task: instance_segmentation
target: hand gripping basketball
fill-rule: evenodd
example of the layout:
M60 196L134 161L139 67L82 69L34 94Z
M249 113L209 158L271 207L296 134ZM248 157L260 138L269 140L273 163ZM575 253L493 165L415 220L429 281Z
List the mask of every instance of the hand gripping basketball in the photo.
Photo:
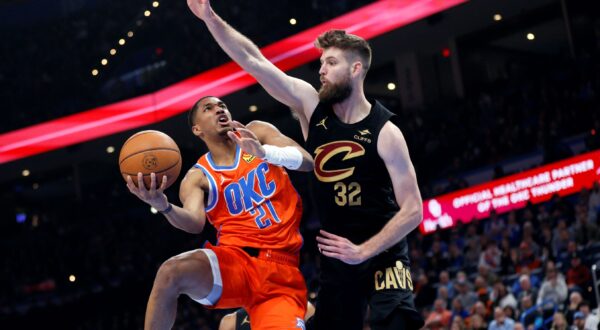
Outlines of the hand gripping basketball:
M145 202L153 207L157 210L162 211L166 209L170 205L164 191L167 186L167 179L166 175L163 175L160 187L157 188L157 180L155 172L150 174L150 188L146 190L142 173L138 173L137 178L137 187L131 176L127 176L127 186L129 191Z

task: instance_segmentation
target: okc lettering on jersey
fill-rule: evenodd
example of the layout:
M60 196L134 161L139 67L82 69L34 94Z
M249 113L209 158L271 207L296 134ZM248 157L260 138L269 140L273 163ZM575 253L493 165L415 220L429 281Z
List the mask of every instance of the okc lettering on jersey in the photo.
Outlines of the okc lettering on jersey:
M337 154L344 153L343 161L365 155L365 150L363 146L353 141L344 140L342 141L335 141L322 145L315 149L314 165L314 172L317 178L322 182L335 182L351 176L354 172L354 167L334 170L327 170L324 168L327 161Z
M244 211L252 211L256 205L262 204L265 200L273 195L277 188L274 180L267 181L266 174L269 170L268 164L263 162L257 166L257 168L250 171L246 177L241 178L237 181L231 183L224 188L224 195L228 211L232 215L237 215ZM258 184L259 192L254 189L256 181ZM271 208L272 207L269 202L267 207Z

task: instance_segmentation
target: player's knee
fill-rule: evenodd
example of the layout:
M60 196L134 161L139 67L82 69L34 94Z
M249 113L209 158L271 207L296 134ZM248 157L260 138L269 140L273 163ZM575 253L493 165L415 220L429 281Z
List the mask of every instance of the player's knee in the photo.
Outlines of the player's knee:
M179 294L184 293L202 297L209 292L212 287L212 277L210 263L203 253L197 251L193 253L185 253L181 255L170 258L161 265L157 273L155 284L159 289L172 290Z
M174 258L170 258L161 265L157 273L155 281L155 285L160 289L168 289L177 290L181 283L181 278L182 274L180 271L181 265L181 261Z

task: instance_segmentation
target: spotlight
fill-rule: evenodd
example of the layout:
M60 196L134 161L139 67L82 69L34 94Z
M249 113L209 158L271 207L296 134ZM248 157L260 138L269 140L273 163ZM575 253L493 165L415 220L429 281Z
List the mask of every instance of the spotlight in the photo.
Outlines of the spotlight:
M291 18L289 21L289 22L291 25L295 25L297 24L297 20L295 18Z
M153 7L156 8L159 6L159 2L158 1L154 1L152 4Z
M104 58L101 60L101 64L104 66L108 64L108 60Z
M502 15L498 13L493 16L494 21L501 21L503 17L502 16Z
M119 44L120 45L124 45L126 41L124 40L126 39L121 38L121 40L120 38L118 42Z
M112 56L116 55L117 52L116 49L114 49L114 48L110 50L110 55L114 55Z
M535 39L535 35L532 33L528 33L527 35L527 39L529 40L533 40Z
M30 175L30 171L28 169L24 169L23 171L22 169L22 176L26 177Z
M258 109L259 108L255 105L250 105L249 107L249 111L252 112L256 112Z
M134 34L133 31L129 31L127 34L127 35L129 38L133 37Z
M395 83L391 82L387 84L387 89L391 91L395 90L396 88L396 87Z
M72 283L76 281L76 276L74 275L70 275L68 279L70 283L71 281Z
M115 150L116 149L112 146L108 146L106 149L106 152L110 154L114 152Z
M150 10L146 10L144 13L144 16L149 17L151 15L151 11Z
M97 76L99 72L97 69L93 69L91 73L92 73L93 76Z

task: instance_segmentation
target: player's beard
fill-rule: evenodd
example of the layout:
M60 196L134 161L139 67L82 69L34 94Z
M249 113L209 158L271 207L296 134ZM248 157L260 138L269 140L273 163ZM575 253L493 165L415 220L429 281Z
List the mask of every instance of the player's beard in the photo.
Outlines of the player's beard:
M343 79L340 82L333 84L334 83L322 84L319 90L319 98L320 102L330 105L336 104L342 102L348 98L351 94L353 90L349 73L348 76Z

